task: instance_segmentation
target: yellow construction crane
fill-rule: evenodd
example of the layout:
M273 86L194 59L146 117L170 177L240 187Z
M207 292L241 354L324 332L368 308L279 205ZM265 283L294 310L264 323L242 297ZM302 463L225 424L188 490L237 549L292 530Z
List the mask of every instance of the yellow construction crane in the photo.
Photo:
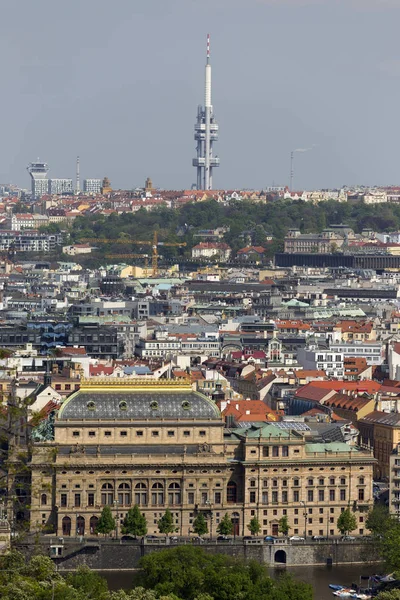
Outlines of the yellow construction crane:
M147 278L148 276L148 258L149 258L148 254L141 254L132 253L128 254L106 254L105 257L107 258L114 259L120 259L120 260L132 258L144 258L144 277Z
M152 240L120 239L112 240L114 239L97 238L85 238L81 240L83 242L100 244L98 243L117 243L141 245L150 245L152 248L152 273L155 277L158 273L158 261L159 257L158 250L158 246L175 247L185 247L187 242L177 243L162 242L158 241L158 232L154 230L153 238ZM128 257L128 255L108 255L107 257L119 258ZM130 258L135 255L129 255ZM137 257L144 255L136 255Z

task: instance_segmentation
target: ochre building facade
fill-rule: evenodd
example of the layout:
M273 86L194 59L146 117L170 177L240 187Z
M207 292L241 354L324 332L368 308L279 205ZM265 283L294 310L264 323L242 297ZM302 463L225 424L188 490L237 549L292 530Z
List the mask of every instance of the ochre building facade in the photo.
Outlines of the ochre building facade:
M259 518L262 535L277 535L279 518L287 515L292 535L338 535L336 523L341 511L349 506L357 516L356 534L364 535L366 515L373 503L372 488L373 457L370 451L351 447L343 443L310 443L301 433L268 424L247 429L227 429L216 405L204 395L193 391L189 385L176 380L101 382L89 380L63 403L55 420L54 439L34 443L32 463L31 531L49 531L61 536L95 535L97 521L104 506L108 504L117 520L117 535L121 534L121 524L129 508L136 503L147 517L148 533L158 533L157 522L168 507L173 514L178 535L190 535L194 518L201 511L206 516L211 536L215 536L220 521L227 512L234 524L234 535L249 535L248 524L254 516Z

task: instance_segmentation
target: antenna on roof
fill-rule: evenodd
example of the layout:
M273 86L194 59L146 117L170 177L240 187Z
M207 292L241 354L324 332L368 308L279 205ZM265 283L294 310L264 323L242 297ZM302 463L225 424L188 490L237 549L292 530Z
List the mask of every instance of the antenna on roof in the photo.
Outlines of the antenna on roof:
M207 64L209 64L210 56L210 34L207 34L207 55L206 53L207 60Z

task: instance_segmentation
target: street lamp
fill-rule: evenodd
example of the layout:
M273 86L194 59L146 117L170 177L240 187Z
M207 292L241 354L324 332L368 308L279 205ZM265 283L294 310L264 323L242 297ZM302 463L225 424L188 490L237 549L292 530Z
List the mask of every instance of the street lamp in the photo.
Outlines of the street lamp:
M119 538L118 537L118 500L115 499L114 501L114 505L116 510L115 527L115 539Z
M210 525L210 541L212 541L213 529L213 515L212 504L210 500L208 500L204 503L209 507Z
M306 541L307 534L306 536L307 528L307 514L306 505L304 501L300 501L300 504L303 506L304 510L303 517L304 515L304 538Z

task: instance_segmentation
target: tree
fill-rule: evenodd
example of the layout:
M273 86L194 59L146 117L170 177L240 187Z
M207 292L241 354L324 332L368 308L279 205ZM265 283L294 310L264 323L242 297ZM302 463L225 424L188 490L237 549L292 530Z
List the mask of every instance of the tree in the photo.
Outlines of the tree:
M147 523L146 518L144 514L140 512L138 505L133 506L135 507L129 509L127 514L123 522L122 529L123 534L131 534L135 536L144 536L147 532Z
M382 538L379 538L379 551L388 569L393 571L400 569L400 522L390 519L387 527Z
M352 513L349 507L342 512L337 521L337 527L343 536L344 535L348 534L352 531L356 529L357 525L357 521L355 516L353 512Z
M383 505L377 504L370 510L367 516L366 523L366 527L370 530L372 535L378 537L383 535L390 524L390 520L389 511L387 507Z
M173 519L173 516L170 510L167 508L164 514L158 522L158 526L159 532L166 535L167 536L171 533L175 532L176 530Z
M108 586L107 581L97 573L91 570L86 565L78 567L76 571L67 575L66 580L67 584L79 592L83 598L98 600L107 599Z
M96 533L100 533L106 535L110 534L116 527L116 521L112 515L111 510L109 506L105 506L102 511L101 515L98 521L96 529Z
M193 524L193 530L196 534L200 536L204 535L209 532L208 531L208 525L203 513L199 513L199 515L194 519Z
M259 534L261 530L261 526L260 522L256 516L254 516L251 520L247 527L252 535L254 535L254 536Z
M392 590L384 591L379 593L376 597L376 600L400 600L400 589L394 589Z
M228 514L226 512L223 518L219 524L217 528L217 532L222 535L231 535L233 531L233 524L231 519Z
M279 521L278 525L278 529L279 533L281 533L285 536L287 536L289 532L290 527L289 525L287 516L283 516Z

